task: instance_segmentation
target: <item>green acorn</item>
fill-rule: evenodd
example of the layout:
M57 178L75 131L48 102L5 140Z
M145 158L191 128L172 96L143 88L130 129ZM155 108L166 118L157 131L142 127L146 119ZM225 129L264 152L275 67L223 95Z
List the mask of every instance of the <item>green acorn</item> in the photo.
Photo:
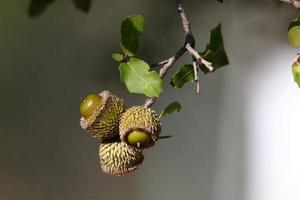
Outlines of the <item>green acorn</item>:
M159 118L155 112L149 108L145 108L141 106L135 106L128 109L122 116L120 122L119 128L121 140L133 146L141 148L147 148L153 146L158 139L161 129Z
M299 62L295 62L292 66L292 71L294 78L294 80L298 85L300 88L300 66Z
M291 44L295 47L299 47L300 45L300 18L298 17L299 18L294 19L292 23L290 25L288 29L288 38Z
M82 128L88 130L89 134L96 138L103 139L111 139L117 135L120 118L121 114L125 111L125 107L122 100L117 97L113 95L108 91L104 91L97 95L93 94L89 95L81 102L80 109L81 116L80 123Z
M141 150L137 148L131 146L121 141L115 141L113 142L102 142L99 147L99 155L101 167L104 172L113 175L123 175L127 173L131 172L135 170L142 164L144 157Z

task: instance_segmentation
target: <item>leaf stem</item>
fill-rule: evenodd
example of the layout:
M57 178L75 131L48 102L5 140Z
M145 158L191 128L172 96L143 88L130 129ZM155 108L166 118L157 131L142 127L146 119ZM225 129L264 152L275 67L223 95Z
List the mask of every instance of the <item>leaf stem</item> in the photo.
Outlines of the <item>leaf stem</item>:
M167 135L163 136L159 136L158 139L167 139L173 137L170 135Z

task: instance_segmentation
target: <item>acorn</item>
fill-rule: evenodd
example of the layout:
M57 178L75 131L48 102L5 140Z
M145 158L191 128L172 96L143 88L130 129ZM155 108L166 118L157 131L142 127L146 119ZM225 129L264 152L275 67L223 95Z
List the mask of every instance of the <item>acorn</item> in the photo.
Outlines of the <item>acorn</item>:
M299 62L294 62L296 63L293 63L292 67L292 71L294 79L294 80L298 85L299 88L300 86L300 66Z
M299 47L300 45L300 17L297 18L296 17L290 25L288 29L288 39L293 46L295 47Z
M137 169L142 164L144 157L142 153L142 150L131 146L122 141L112 141L114 142L108 141L104 141L100 144L99 149L99 155L101 167L104 172L108 174L115 175L123 175L133 171Z
M161 130L161 126L158 115L154 111L149 108L145 108L141 106L134 106L125 111L122 116L120 122L119 129L121 140L127 143L132 146L140 148L148 148L154 145L158 139Z
M110 139L116 136L118 132L118 128L121 114L125 111L125 106L123 103L123 101L114 95L113 95L108 91L104 91L99 94L100 95L92 94L83 99L80 106L80 110L81 116L80 123L82 128L87 130L91 136L96 138L105 140Z

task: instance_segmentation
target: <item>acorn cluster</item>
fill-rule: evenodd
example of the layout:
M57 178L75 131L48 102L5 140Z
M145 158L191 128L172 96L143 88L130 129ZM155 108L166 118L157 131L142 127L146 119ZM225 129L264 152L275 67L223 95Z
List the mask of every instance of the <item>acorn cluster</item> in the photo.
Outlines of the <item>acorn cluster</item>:
M149 108L145 108L141 106L134 106L127 109L122 100L108 91L104 91L99 94L90 94L83 99L80 105L80 112L81 116L80 123L81 127L86 130L93 137L101 140L99 148L99 157L102 170L106 173L114 175L122 175L135 170L142 164L144 158L143 153L143 149L153 146L157 141L161 130L161 126L158 115L154 111Z

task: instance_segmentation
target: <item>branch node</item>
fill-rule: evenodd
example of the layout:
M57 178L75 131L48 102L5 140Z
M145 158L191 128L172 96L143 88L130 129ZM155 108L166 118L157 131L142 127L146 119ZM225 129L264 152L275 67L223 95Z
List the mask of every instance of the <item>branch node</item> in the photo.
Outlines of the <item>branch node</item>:
M168 70L172 67L177 60L179 58L188 50L187 46L191 47L193 49L195 46L195 40L192 34L190 23L188 19L181 3L181 0L176 0L177 11L180 17L184 32L185 32L185 44L171 57L156 64L151 65L151 67L162 66L164 66L160 69L159 74L162 79L166 74ZM210 63L205 60L195 51L197 54L197 59L198 64L203 64L207 67L209 71L213 71L213 69ZM146 108L150 107L157 101L158 97L148 97L145 103L144 102L144 107ZM199 93L199 78L195 79L197 83L197 93ZM200 67L196 65L196 70ZM198 73L194 73L197 74L198 77Z
M200 55L188 42L186 45L186 48L190 54L194 57L199 65L203 65L202 64L206 67L209 72L213 72L214 70L213 65L212 67L212 63L209 62L200 56Z

